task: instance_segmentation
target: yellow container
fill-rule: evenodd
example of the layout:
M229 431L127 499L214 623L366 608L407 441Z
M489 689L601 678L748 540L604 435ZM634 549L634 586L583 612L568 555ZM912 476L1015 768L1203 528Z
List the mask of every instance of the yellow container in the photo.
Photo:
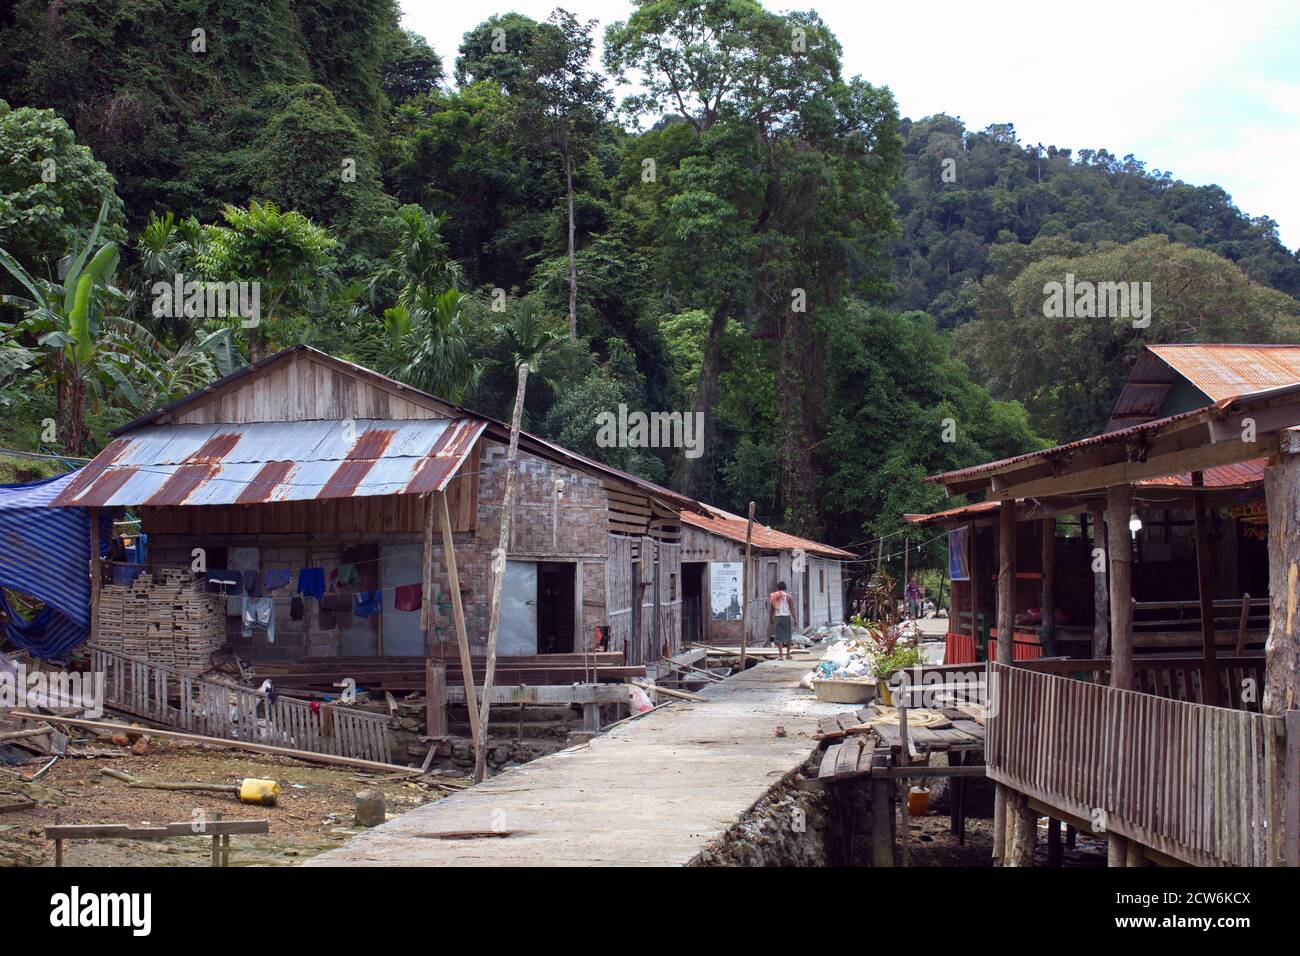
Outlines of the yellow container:
M270 806L276 806L281 789L277 781L263 779L247 778L241 781L239 793L240 802Z
M915 817L924 816L928 810L930 792L928 788L914 786L909 789L907 800L907 806L910 815Z

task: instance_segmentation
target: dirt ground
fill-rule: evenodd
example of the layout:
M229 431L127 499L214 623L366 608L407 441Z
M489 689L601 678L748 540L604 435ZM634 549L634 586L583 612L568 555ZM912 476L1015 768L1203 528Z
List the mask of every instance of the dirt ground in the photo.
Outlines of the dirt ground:
M918 818L912 817L909 828L911 865L921 867L992 867L993 820L967 816L965 843L960 845L950 829L950 819L947 814L931 813ZM1106 866L1106 842L1087 834L1077 834L1075 848L1064 847L1061 864L1066 867ZM1035 866L1047 866L1047 821L1041 817Z
M466 778L427 776L416 781L388 779L348 768L317 765L286 758L150 739L150 752L139 757L122 747L123 756L61 759L37 781L28 784L0 772L0 806L26 800L38 802L36 809L0 813L0 865L53 865L53 845L42 833L60 815L64 824L119 823L140 826L195 820L198 812L213 820L219 812L226 819L269 819L269 834L231 837L230 866L289 865L339 845L360 829L353 828L354 796L364 788L384 791L389 817L445 796L451 791L432 784L440 778L451 784L468 784ZM210 866L211 837L194 836L158 841L117 840L72 841L64 843L64 863L70 866ZM244 778L275 779L282 788L276 807L244 805L232 794L152 790L133 787L100 772L105 768L119 769L142 779L237 784ZM42 765L39 761L15 769L30 774Z

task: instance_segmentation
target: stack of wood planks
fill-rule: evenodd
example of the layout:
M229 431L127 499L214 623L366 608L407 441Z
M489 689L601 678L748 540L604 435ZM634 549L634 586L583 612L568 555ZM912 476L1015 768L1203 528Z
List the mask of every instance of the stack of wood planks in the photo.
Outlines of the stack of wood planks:
M188 572L181 569L168 568L141 572L129 586L105 585L100 589L96 610L96 645L134 658L174 667L192 673L200 673L210 667L213 653L221 650L225 642L225 599L219 595L206 593Z

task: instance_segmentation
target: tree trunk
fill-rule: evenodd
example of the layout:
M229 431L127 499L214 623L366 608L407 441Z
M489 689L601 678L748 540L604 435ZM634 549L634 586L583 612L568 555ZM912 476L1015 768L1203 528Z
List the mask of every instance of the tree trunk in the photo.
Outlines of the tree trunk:
M572 159L570 147L566 146L564 152L567 195L568 229L569 306L570 340L574 342L577 338L577 283L575 239L574 194L572 176Z
M510 537L511 516L517 467L518 444L526 385L529 369L527 363L520 363L518 370L517 388L512 420L501 511L498 552L494 559L498 564L492 589L483 692L479 715L478 744L476 748L474 780L480 783L486 776L486 753L489 735L490 701L496 662L496 650L501 610L502 595Z
M722 344L730 313L730 301L718 305L714 310L704 344L700 376L696 386L692 414L703 416L705 438L702 455L693 459L679 455L678 488L684 494L702 500L711 500L718 497L712 493L717 470L711 451L713 413L719 401L719 381L725 358Z
M822 537L816 489L816 474L812 462L813 424L809 417L811 371L806 360L812 344L807 337L810 333L805 328L795 328L793 312L784 323L778 323L781 337L778 350L777 389L777 411L778 453L780 457L781 481L778 491L778 504L785 515L788 528L792 533L816 539Z
M1279 716L1298 707L1297 699L1300 695L1300 601L1300 538L1293 531L1300 505L1300 457L1284 453L1276 464L1269 465L1265 473L1265 489L1268 517L1268 551L1270 611L1266 648L1263 712Z

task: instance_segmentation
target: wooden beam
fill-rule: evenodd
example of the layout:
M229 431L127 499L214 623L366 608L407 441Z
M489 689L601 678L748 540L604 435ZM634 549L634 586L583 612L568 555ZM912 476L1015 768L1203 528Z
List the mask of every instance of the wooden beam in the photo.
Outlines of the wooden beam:
M1128 524L1131 511L1131 488L1126 484L1112 486L1108 490L1106 519L1108 543L1107 554L1110 573L1110 612L1112 653L1111 686L1126 690L1133 690L1133 650L1131 576L1131 542Z
M1109 610L1107 569L1104 557L1107 547L1104 525L1104 506L1100 501L1089 506L1089 518L1091 526L1091 538L1092 550L1094 554L1100 549L1100 563L1090 554L1090 566L1096 567L1093 572L1094 600L1094 622L1092 646L1092 653L1095 658L1107 658L1109 654Z
M438 494L444 554L447 566L455 632L468 708L470 729L476 748L480 746L479 719L473 672L473 666L468 639L458 572L458 567L448 505L445 491Z
M755 501L749 502L746 535L744 566L742 577L743 604L742 611L742 628L739 671L743 672L746 667L747 643L751 617L750 607L752 590L751 579L752 575L751 556L752 534L755 512Z
M1050 657L1055 655L1055 543L1056 521L1055 517L1046 517L1041 520L1041 590L1042 634L1045 654Z
M1013 640L1015 609L1015 501L1006 501L1000 506L998 535L999 563L997 601L997 659L999 663L1010 665L1013 660Z
M1193 499L1194 533L1198 583L1198 591L1202 628L1202 661L1203 703L1213 706L1221 706L1221 699L1216 654L1213 594L1214 561L1209 549L1206 507L1201 501ZM1192 476L1193 485L1203 486L1203 472L1195 472Z
M1265 648L1266 655L1263 706L1264 713L1280 717L1300 706L1300 615L1297 611L1297 594L1300 590L1300 536L1297 532L1297 517L1300 513L1300 456L1285 455L1265 469L1265 493L1268 523L1268 556L1270 615L1269 633Z
M475 782L482 782L486 776L486 764L487 736L490 723L491 688L494 680L497 641L500 622L502 594L506 570L517 468L517 461L521 422L529 366L527 362L519 362L517 372L517 387L511 425L500 519L499 544L493 559L494 566L493 589L491 599L484 682L485 693L480 704L474 777Z
M1150 455L1143 461L1129 461L1110 464L1057 476L1035 477L1013 484L1014 476L1006 477L997 489L990 489L989 498L997 500L1076 493L1144 480L1182 474L1273 455L1279 446L1276 433L1260 436L1256 442L1228 441L1218 444L1199 445L1166 454Z
M35 721L49 721L84 728L124 734L136 734L174 739L257 753L289 757L307 762L385 771L409 771L409 767L381 762L243 741L212 737L198 734L153 728L146 728L117 723L29 713L21 710L9 711L8 716Z

